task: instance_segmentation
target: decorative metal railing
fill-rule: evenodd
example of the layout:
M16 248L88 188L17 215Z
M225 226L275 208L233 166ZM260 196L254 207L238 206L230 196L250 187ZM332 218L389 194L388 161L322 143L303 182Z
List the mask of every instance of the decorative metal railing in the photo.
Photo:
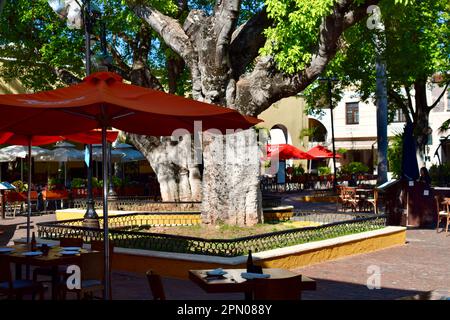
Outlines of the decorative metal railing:
M245 237L230 239L206 239L202 238L136 231L132 231L133 228L153 225L155 213L146 213L114 216L110 217L110 237L117 247L173 252L212 255L228 257L237 256L245 254L250 250L257 252L314 241L326 239L354 233L380 229L386 225L386 216L378 215L332 214L328 215L318 214L304 214L296 215L295 219L315 222L316 226L311 226L280 231ZM93 239L101 240L104 232L100 229L83 228L82 219L53 222L38 223L38 233L41 238L57 240L63 237L82 237L87 243ZM174 216L178 215L190 215L187 213L173 213ZM183 225L181 224L173 223L168 225ZM171 222L181 222L175 219ZM101 218L100 226L103 222Z
M155 202L152 197L118 197L117 199L108 199L108 206L109 210L137 211L150 212L172 212L189 211L196 212L200 211L201 202ZM75 199L70 206L77 209L86 209L87 205L87 199ZM100 209L104 206L101 198L94 199L96 208Z

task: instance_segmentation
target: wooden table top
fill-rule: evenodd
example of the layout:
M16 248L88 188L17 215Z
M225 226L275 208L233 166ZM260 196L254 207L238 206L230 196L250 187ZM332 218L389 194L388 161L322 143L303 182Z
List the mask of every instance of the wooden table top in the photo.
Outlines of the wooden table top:
M0 255L0 259L8 259L10 263L25 264L37 266L53 266L69 264L73 264L78 262L82 254L87 254L96 251L90 251L85 249L81 249L79 254L75 255L63 255L59 252L64 248L57 246L51 247L47 255L33 256L24 256L23 253L29 251L29 247L25 244L18 244L20 245L9 246L7 247L15 250L8 254L4 253Z
M214 293L245 292L249 290L249 286L247 280L241 277L241 273L246 272L246 269L223 269L228 273L221 277L208 277L206 272L210 270L189 270L189 279L198 285L208 293ZM298 276L298 274L286 269L268 268L263 268L263 274L270 274L270 278L275 279L280 279ZM316 282L308 277L302 275L302 283L301 290L316 290Z

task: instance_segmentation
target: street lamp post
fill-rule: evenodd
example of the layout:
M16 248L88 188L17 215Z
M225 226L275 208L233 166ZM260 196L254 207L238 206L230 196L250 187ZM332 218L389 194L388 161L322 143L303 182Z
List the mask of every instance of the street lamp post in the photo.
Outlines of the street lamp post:
M328 87L328 92L329 102L331 121L332 141L333 162L333 192L336 193L337 189L336 168L336 154L335 145L334 124L334 119L333 110L334 108L332 100L332 79L328 77L327 81Z
M85 38L85 62L86 76L91 75L91 37L93 25L93 19L100 16L99 10L91 7L91 0L82 0L82 4L81 7L77 0L47 0L52 9L62 18L67 19L68 27L80 29L84 26ZM87 209L84 218L83 224L85 227L96 228L100 228L98 216L95 210L95 205L92 188L92 168L93 164L92 157L92 145L87 145L87 151L89 154L89 158L86 163L88 180L87 187L88 191L87 200ZM105 26L103 22L102 25L101 44L103 57L102 62L109 64L111 63L107 55ZM110 157L107 158L111 161Z

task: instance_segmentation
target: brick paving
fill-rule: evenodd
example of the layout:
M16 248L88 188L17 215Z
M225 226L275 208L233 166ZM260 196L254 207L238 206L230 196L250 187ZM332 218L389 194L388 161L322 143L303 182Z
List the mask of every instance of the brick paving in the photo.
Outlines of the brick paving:
M450 237L431 229L407 230L407 244L366 254L362 254L296 269L295 271L317 280L317 291L304 293L303 299L394 299L436 289L450 289ZM133 273L114 271L113 276L113 299L151 299L151 294L144 275ZM241 294L207 294L190 281L170 278L162 278L168 299L183 300L192 299L207 300L211 299L234 300L243 298ZM7 245L14 238L19 238L25 236L25 229L21 228L25 225L26 217L19 217L13 220L0 220L0 229L5 232L0 237L0 245ZM368 275L367 270L368 266L379 266L381 273L381 290L369 290L366 285ZM32 216L32 223L55 220L54 215Z

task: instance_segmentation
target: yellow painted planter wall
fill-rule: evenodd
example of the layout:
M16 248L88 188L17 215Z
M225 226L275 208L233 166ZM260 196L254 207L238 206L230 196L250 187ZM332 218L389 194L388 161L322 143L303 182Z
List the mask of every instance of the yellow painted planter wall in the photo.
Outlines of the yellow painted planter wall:
M366 253L399 245L405 244L406 238L406 230L400 230L400 231L345 243L328 246L301 252L258 261L257 263L264 267L292 269L356 254ZM220 267L224 268L228 266L222 264L201 262L145 256L136 255L125 253L115 253L113 261L113 269L141 273L145 273L149 268L164 276L184 279L188 279L188 271L194 269L212 269ZM230 265L229 268L245 268L244 264L239 265Z
M144 220L148 223L155 225L192 225L201 223L201 218L200 214L196 213L181 213L179 214L160 214L150 215L152 214L134 216L133 219L137 221ZM56 211L56 219L59 221L63 220L78 219L83 219L85 212L80 210L62 210L60 211ZM121 211L117 211L109 210L108 213L109 216L122 215L128 212ZM103 216L102 210L96 210L99 217Z

